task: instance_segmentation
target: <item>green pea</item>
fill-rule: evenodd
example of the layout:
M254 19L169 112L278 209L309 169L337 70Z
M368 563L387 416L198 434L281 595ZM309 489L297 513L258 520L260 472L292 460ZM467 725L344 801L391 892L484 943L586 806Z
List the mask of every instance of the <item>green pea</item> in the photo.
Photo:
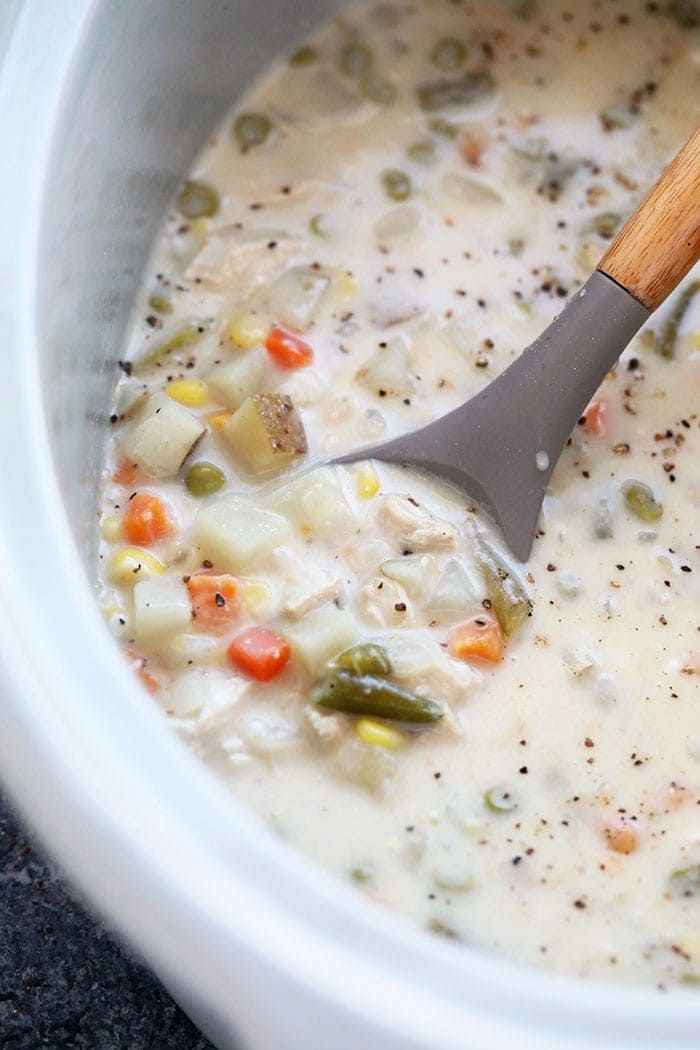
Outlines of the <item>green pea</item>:
M363 78L360 84L360 88L364 96L368 98L369 100L381 105L388 105L394 102L396 97L396 89L392 82L381 76L375 73L371 72Z
M371 51L366 45L356 42L351 42L344 45L340 54L340 70L348 76L358 78L364 76L369 70L373 62L373 57Z
M466 57L466 48L463 42L455 38L444 38L436 43L431 52L431 61L441 70L446 72L458 69L462 64Z
M352 869L351 876L354 881L358 883L364 883L372 880L374 873L374 869L372 865L368 864L362 864Z
M484 802L487 808L493 812L500 813L511 812L517 808L517 804L508 791L492 788L484 793Z
M523 21L530 21L540 13L540 6L537 0L519 0L513 5L512 12L513 16Z
M661 518L663 511L663 505L656 500L650 487L643 482L633 481L626 483L623 487L623 494L626 506L637 518L646 522L656 521Z
M410 197L412 189L411 181L408 175L397 169L389 169L382 173L381 178L385 193L391 199L397 201L403 201Z
M696 0L670 0L666 9L667 13L676 23L682 29L693 29L700 26L700 6Z
M429 131L444 138L452 140L456 139L459 130L456 125L440 117L429 119L427 126Z
M309 66L317 61L318 57L318 53L315 48L308 46L303 46L292 53L289 58L289 64L296 68Z
M700 864L695 864L673 871L669 880L669 890L673 896L686 897L698 896L700 893Z
M616 232L622 220L619 214L611 212L605 212L594 217L585 227L584 232L588 232L595 233L606 239L610 239Z
M193 180L187 180L178 195L176 201L178 210L186 217L190 219L213 216L219 211L220 199L216 190L206 183Z
M190 494L199 498L216 493L226 484L226 476L218 467L211 463L203 461L192 465L188 470L185 479L185 485Z
M409 145L406 151L408 158L416 162L423 164L429 164L434 160L435 154L435 142L431 139L427 138L423 138Z
M312 232L317 236L327 238L330 232L328 225L328 219L326 215L322 213L318 213L311 218L309 225Z
M168 297L157 294L154 294L148 298L148 304L151 309L157 313L166 315L172 313L173 309L173 303Z
M267 139L272 129L272 122L265 114L241 113L234 123L234 134L243 153L264 143Z

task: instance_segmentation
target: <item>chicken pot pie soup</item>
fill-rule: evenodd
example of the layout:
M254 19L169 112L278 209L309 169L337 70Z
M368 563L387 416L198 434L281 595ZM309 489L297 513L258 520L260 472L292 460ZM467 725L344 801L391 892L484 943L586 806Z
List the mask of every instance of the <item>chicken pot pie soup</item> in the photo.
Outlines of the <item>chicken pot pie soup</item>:
M114 398L101 504L100 601L110 627L146 687L188 744L282 835L372 899L404 913L433 933L560 971L668 985L700 982L700 474L700 282L696 271L628 348L578 423L554 476L529 564L515 565L488 519L465 495L424 474L371 461L333 467L333 457L418 427L457 406L492 379L543 329L584 281L611 238L700 116L700 12L696 0L472 4L439 1L352 6L267 70L208 141L167 212L142 289Z

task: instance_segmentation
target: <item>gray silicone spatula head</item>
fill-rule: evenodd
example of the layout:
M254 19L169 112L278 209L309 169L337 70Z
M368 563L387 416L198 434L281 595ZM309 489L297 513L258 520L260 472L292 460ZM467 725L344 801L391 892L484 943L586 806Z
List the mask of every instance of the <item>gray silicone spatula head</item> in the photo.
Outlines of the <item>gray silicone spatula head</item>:
M649 312L614 281L596 272L546 331L503 373L471 400L431 424L395 440L340 458L339 463L366 457L421 467L461 487L493 516L514 556L523 561L529 555L546 486L573 428L598 386L621 352L648 317Z
M336 461L341 463L370 458L420 467L457 485L494 517L515 557L524 561L529 555L545 490L557 461L573 429L602 380L644 322L700 257L700 129L696 130L612 244L599 267L545 332L506 370L477 396L433 423L390 442L360 450Z

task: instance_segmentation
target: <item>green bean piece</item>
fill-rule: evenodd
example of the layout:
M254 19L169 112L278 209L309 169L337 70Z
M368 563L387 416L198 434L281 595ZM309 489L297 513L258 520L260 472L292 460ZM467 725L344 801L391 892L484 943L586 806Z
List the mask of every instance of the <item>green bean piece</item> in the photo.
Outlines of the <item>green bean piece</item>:
M440 117L430 118L427 124L428 130L432 133L448 139L453 140L457 138L459 131L458 126Z
M393 83L387 79L374 72L370 72L364 77L360 83L360 89L363 95L371 101L381 105L389 105L395 101L397 92Z
M417 88L418 101L421 108L427 111L464 107L478 102L495 92L495 84L491 74L487 69L475 72L466 72L457 78L436 80L424 83Z
M391 674L392 668L387 652L384 648L374 643L361 643L340 654L335 661L335 667L357 675L374 675L385 676Z
M660 519L663 513L663 505L657 501L651 488L643 482L637 481L632 481L623 484L623 494L626 506L636 517L645 522L651 522Z
M436 148L433 140L429 138L423 138L407 146L406 152L409 159L422 164L429 164L434 160Z
M203 461L193 464L188 470L185 477L185 486L191 495L200 498L213 494L220 490L226 484L226 478L222 470L211 463Z
M490 811L500 814L513 811L517 808L517 804L508 791L501 790L497 788L491 788L485 792L484 797L485 804Z
M412 189L411 178L403 172L397 169L389 169L382 173L381 178L385 193L391 199L395 201L403 201L410 197Z
M584 233L595 233L604 238L608 239L612 238L622 222L621 217L618 213L608 212L594 216L584 228Z
M218 212L220 205L220 199L216 190L206 183L193 180L187 180L177 196L176 202L178 210L187 218L194 219L213 216Z
M530 614L530 602L523 586L518 579L486 542L478 535L475 539L475 559L485 585L492 610L506 638L510 638Z
M200 339L205 329L203 325L191 325L186 326L153 349L133 365L133 372L137 373L157 364L172 352L192 345Z
M420 696L402 688L389 680L369 675L357 675L341 669L334 669L312 688L310 695L311 702L319 706L355 715L366 715L413 723L426 723L438 721L444 715L441 706L433 700Z
M467 50L463 42L455 38L444 38L436 43L431 52L430 56L432 63L438 67L442 72L452 72L458 69L465 61Z
M252 148L259 146L266 141L272 129L272 121L264 114L242 113L237 118L234 124L234 135L238 142L242 152L246 153Z
M696 0L670 0L666 8L666 12L670 18L672 18L681 29L693 29L700 26L700 6Z
M340 68L342 72L348 76L355 78L361 77L368 73L373 63L373 57L369 48L365 45L358 42L349 42L343 46L340 55Z
M639 333L636 340L636 345L640 350L649 351L655 354L661 353L661 344L658 336L653 328L645 328L644 331Z
M669 881L669 889L672 895L682 897L691 897L700 895L700 864L694 864L674 871L671 875Z
M165 296L157 294L154 294L148 298L148 306L157 313L164 315L172 314L173 308L172 300Z
M309 224L311 230L316 236L323 237L329 237L329 231L327 217L324 213L319 213L312 217Z
M306 67L315 63L318 59L318 53L315 48L308 46L302 46L292 53L289 57L289 64L294 68Z
M679 329L693 300L700 290L700 279L686 286L680 294L673 309L662 328L658 342L658 351L663 358L670 359L674 358Z

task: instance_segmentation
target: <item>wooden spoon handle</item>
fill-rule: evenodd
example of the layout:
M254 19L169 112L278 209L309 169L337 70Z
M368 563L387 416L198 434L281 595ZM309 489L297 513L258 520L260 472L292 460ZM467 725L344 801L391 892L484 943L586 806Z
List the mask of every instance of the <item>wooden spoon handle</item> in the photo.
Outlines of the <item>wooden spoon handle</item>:
M650 311L654 311L674 289L700 257L700 125L671 162L649 193L618 234L596 268L617 282Z

